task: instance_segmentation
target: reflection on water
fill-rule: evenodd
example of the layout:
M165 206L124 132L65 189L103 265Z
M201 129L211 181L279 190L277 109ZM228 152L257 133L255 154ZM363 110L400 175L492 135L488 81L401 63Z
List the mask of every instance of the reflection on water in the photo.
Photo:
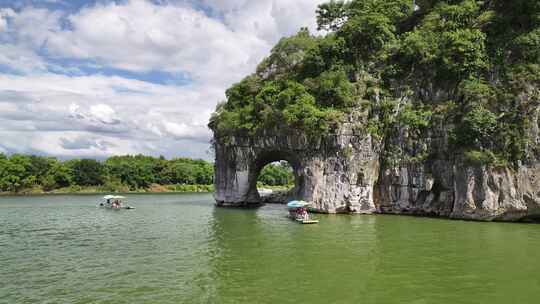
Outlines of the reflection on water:
M294 303L303 302L326 303L343 299L355 299L369 283L364 279L374 272L376 237L374 233L375 217L327 217L318 225L301 225L287 219L283 207L268 206L257 211L220 209L214 210L214 227L216 244L221 250L221 254L216 256L213 262L217 286L218 298L225 303ZM362 229L363 237L353 237L358 229Z
M395 216L321 216L319 225L301 225L289 220L283 206L266 206L257 210L239 210L214 208L211 195L130 195L130 202L138 209L115 211L96 208L99 196L0 197L0 303L305 303L509 303L535 303L540 293L540 225L481 223Z

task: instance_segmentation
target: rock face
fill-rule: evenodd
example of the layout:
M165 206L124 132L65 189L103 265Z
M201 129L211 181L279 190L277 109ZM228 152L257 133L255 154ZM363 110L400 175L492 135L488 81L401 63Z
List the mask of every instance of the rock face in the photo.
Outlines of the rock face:
M260 205L263 201L256 188L257 177L264 166L274 161L287 160L293 168L295 177L295 186L289 197L312 202L317 211L327 213L386 213L436 216L453 218L491 221L496 220L505 221L540 220L540 162L533 162L513 168L491 168L484 166L466 164L463 160L450 158L445 151L447 142L442 131L423 140L434 156L424 160L409 161L400 160L392 165L383 160L383 143L355 127L351 119L337 131L323 140L311 141L303 134L292 132L280 134L263 134L251 137L231 137L227 139L213 138L216 157L215 168L215 198L219 206L249 207ZM395 144L407 146L407 135L404 131L399 137L394 139Z
M224 139L214 138L214 148L216 156L215 169L215 198L219 206L238 206L247 207L261 204L261 199L256 187L257 177L264 166L274 161L285 160L289 162L293 169L295 177L295 185L290 197L313 202L313 207L321 212L334 213L342 212L371 213L377 211L374 199L375 182L378 180L379 154L377 147L381 145L369 136L354 133L350 123L346 123L334 135L318 141L311 141L303 134L293 132L288 134L272 134L253 137L231 137L227 143Z
M540 166L522 166L516 170L505 168L492 169L483 167L466 166L458 164L437 162L431 165L410 165L406 167L387 169L383 171L377 186L378 199L375 201L380 213L425 215L488 221L497 220L505 221L536 220L540 217Z

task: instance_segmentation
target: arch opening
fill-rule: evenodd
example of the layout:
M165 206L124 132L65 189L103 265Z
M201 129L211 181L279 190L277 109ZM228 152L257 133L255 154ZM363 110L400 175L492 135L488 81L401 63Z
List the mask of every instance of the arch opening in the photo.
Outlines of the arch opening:
M253 174L251 178L251 183L250 187L251 191L258 199L259 203L285 203L290 200L295 199L301 199L304 187L303 182L301 164L294 155L285 152L277 151L269 151L262 154L255 160Z
M260 170L257 180L257 189L260 195L264 195L268 190L289 191L294 188L294 180L295 182L294 172L291 165L285 160L281 160L267 164Z

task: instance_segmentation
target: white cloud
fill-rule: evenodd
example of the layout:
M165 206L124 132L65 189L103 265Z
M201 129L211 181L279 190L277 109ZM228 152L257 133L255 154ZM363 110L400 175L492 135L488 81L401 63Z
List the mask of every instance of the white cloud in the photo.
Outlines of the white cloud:
M115 77L97 76L84 76L74 77L49 74L42 74L33 76L0 75L0 132L31 132L35 134L56 133L55 139L39 146L47 154L59 154L58 149L49 143L56 143L61 147L66 145L59 139L63 133L80 132L91 134L97 138L104 137L111 143L110 137L129 141L133 143L144 142L140 151L152 154L165 154L170 151L152 151L147 149L152 146L159 147L161 141L189 139L198 143L204 142L207 146L211 134L205 126L211 111L208 106L220 96L221 92L203 92L202 88L166 86ZM98 152L114 154L123 150L116 147L103 146ZM203 153L206 148L202 148L199 152Z
M327 1L317 0L298 0L294 1L286 0L265 0L261 1L239 0L234 1L220 0L203 0L203 2L223 14L226 24L235 31L246 33L264 40L271 45L275 44L282 36L288 36L297 32L300 27L309 27L312 31L316 31L315 12L317 5Z
M0 8L0 34L5 31L7 30L7 19L15 15L14 11L11 9L4 9Z
M17 72L31 73L32 72L40 72L46 70L47 66L46 62L39 56L35 54L35 52L26 48L9 44L0 44L0 65L3 65ZM0 22L0 33L1 31L1 20Z
M72 30L48 33L46 46L52 56L94 60L104 65L127 70L141 72L155 70L174 72L186 72L198 81L222 84L228 82L231 74L237 78L250 71L251 63L262 57L268 48L268 44L257 37L240 32L232 31L219 21L209 18L203 13L188 7L172 6L158 6L143 0L132 0L123 4L113 3L86 8L74 15L69 16Z
M190 139L205 138L210 134L206 127L190 125L180 122L180 123L165 121L163 124L164 130L167 134L175 138L180 139Z
M7 21L3 18L4 17L0 15L0 33L6 30L7 30Z
M106 151L108 147L113 147L117 146L113 143L91 136L76 136L78 137L71 138L61 137L60 140L62 148L69 150L87 150L92 148L96 148L102 151Z
M214 18L186 4L188 0L180 0L173 4L158 5L147 0L129 0L124 2L116 2L88 5L73 13L28 7L18 10L0 9L0 41L7 42L0 45L0 64L20 73L16 75L0 73L0 133L4 139L0 147L4 151L27 151L66 156L98 156L127 153L138 153L208 157L205 153L211 135L206 125L216 103L224 99L224 91L231 84L251 73L280 37L295 33L302 26L315 27L314 12L318 3L325 0L201 0L202 4L212 9ZM188 74L194 81L187 85L163 85L126 78L121 73L116 76L97 74L86 76L76 67L65 64L66 60L82 62L81 68L114 68L139 73L154 71Z
M28 7L16 13L12 11L10 13L8 26L9 32L17 45L25 46L33 50L38 50L43 47L49 37L61 32L62 28L60 20L63 14L58 11L52 11L42 8L38 8Z
M99 105L94 105L90 107L90 112L95 118L103 123L108 124L115 124L119 122L119 120L117 119L115 111L109 106L104 104L97 104Z

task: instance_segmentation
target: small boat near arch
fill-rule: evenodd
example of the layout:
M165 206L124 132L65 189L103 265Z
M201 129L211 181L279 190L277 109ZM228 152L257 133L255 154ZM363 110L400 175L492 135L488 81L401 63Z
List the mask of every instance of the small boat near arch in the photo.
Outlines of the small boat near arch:
M299 223L304 224L315 224L319 222L319 220L315 219L312 218L309 213L306 207L310 205L310 203L303 201L290 201L287 205L287 207L289 211L289 217Z

